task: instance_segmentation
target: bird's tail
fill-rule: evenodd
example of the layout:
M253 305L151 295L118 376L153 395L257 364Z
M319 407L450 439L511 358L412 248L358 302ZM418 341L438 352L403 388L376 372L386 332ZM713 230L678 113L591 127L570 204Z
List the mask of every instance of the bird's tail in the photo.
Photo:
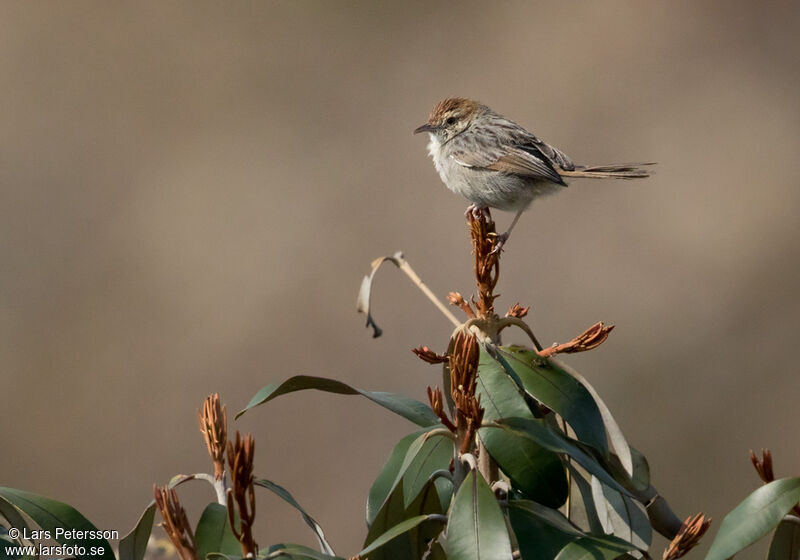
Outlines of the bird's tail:
M558 170L559 174L564 177L589 178L637 179L649 177L651 173L642 167L655 165L655 162L643 162L641 163L631 163L591 166L576 166L574 170Z

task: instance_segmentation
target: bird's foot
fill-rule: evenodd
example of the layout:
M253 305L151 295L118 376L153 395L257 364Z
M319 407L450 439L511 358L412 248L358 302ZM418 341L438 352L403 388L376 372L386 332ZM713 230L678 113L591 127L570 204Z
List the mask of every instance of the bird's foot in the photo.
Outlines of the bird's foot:
M505 232L501 234L496 234L490 233L489 236L495 238L495 242L494 247L489 254L491 255L495 254L499 254L502 250L510 235L509 232Z
M484 215L491 219L490 211L488 207L482 207L475 204L471 204L465 211L465 217L469 218L471 216L473 219L478 220Z

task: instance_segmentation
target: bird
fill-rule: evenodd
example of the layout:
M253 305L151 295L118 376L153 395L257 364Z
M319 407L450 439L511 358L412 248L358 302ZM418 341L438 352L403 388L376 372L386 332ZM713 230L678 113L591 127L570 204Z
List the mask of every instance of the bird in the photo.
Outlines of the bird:
M558 192L567 186L567 180L574 178L631 179L646 178L651 174L642 167L654 164L650 162L588 166L576 165L565 153L541 140L522 126L477 101L461 97L450 97L438 103L431 112L427 121L414 130L414 134L427 132L430 138L427 148L441 179L449 189L472 202L466 213L476 216L490 208L516 213L508 229L497 236L493 252L500 253L522 214L536 198Z

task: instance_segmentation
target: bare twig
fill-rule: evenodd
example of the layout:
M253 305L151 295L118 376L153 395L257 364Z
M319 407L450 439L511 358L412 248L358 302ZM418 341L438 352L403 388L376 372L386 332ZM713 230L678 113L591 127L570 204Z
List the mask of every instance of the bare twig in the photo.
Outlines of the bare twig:
M405 258L401 254L400 259L400 263L398 266L411 280L445 316L453 325L459 325L460 323L456 317L450 311L436 296L419 277Z
M423 293L442 313L453 325L457 326L461 323L422 281L407 261L402 252L397 252L393 255L379 258L372 261L370 274L363 278L357 301L357 311L367 315L367 326L373 328L373 337L378 337L382 334L382 330L376 324L370 312L370 301L372 282L377 271L382 264L387 261L391 262L407 275L411 280Z

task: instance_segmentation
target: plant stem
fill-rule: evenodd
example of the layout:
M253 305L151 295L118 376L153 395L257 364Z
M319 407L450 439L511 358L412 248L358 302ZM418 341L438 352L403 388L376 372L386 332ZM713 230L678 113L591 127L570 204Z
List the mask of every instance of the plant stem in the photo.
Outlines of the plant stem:
M399 267L411 280L445 316L456 327L462 324L454 315L436 296L419 277L402 254L399 253L394 255Z

